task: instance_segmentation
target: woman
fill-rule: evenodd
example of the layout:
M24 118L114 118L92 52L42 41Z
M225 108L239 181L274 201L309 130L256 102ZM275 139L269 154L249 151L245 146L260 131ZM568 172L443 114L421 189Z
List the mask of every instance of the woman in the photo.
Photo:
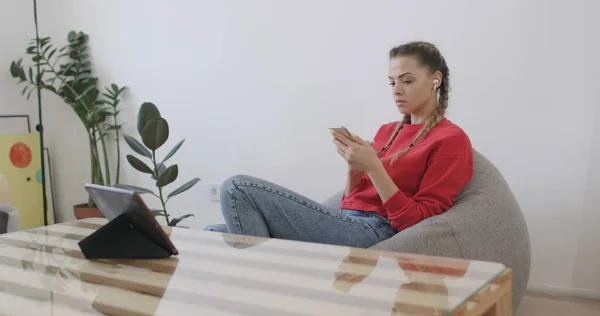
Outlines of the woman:
M347 182L341 205L341 212L329 208L275 184L248 176L235 176L226 181L222 189L222 209L228 233L314 242L366 248L391 237L398 232L414 225L427 218L443 213L451 207L455 198L473 175L473 154L469 138L461 129L444 117L448 105L449 79L449 70L443 57L434 45L426 42L411 42L394 48L390 51L389 78L396 104L403 117L402 121L382 125L370 143L357 136L347 137L332 130L333 140L339 154L348 164ZM212 227L206 230L225 230Z

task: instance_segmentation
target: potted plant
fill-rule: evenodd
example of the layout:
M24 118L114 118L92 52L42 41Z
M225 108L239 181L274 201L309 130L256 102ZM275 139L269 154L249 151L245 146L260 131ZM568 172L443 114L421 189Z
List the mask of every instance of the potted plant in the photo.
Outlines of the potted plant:
M118 123L117 117L119 113L118 106L121 100L121 96L125 88L112 83L101 92L98 86L98 78L92 75L92 65L88 52L88 35L82 32L70 31L67 37L68 44L59 49L55 48L48 37L32 40L26 50L26 54L30 56L33 63L39 63L40 70L39 75L35 75L31 65L26 71L21 60L11 62L10 73L13 78L18 79L18 84L25 84L22 94L28 98L37 87L55 94L71 107L80 120L87 135L90 155L90 183L109 186L120 183L120 150L119 135L122 125ZM74 214L76 218L95 217L102 217L91 198L85 203L74 205ZM116 157L112 161L109 156L109 145L114 145L116 149ZM113 163L116 163L116 171L112 173Z
M138 158L133 155L126 155L127 160L132 167L138 171L148 175L154 180L157 190L157 194L152 190L136 186L123 184L119 184L114 186L132 190L140 194L150 194L158 198L161 204L161 209L156 210L152 210L155 216L164 216L167 224L174 227L184 219L195 215L191 214L186 214L177 218L171 218L167 208L167 204L170 199L188 190L201 180L198 178L193 178L179 187L169 192L165 192L165 188L176 180L179 174L179 168L177 164L167 165L168 160L177 152L184 143L185 139L180 141L166 154L162 160L158 158L157 152L165 143L168 139L169 135L169 125L166 119L162 117L157 107L153 103L147 102L142 104L138 113L137 122L137 130L142 142L127 134L124 135L124 139L131 149L142 157ZM146 160L148 164L142 160Z

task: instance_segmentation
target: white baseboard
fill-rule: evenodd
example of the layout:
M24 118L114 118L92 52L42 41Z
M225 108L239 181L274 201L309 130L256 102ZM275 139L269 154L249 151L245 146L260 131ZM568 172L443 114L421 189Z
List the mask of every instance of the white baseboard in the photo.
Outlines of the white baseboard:
M550 296L563 297L575 297L585 299L600 300L600 290L589 289L573 288L557 286L548 285L530 284L527 288L528 292L546 295Z

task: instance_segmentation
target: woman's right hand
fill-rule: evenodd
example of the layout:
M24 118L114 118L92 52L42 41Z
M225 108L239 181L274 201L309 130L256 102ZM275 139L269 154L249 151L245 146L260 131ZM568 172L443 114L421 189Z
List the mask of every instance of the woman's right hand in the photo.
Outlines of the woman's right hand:
M356 169L353 169L348 163L347 168L347 180L345 190L344 190L346 195L349 195L358 185L361 181L364 174L364 172L360 170ZM336 137L339 132L335 131L331 130L333 131L330 131L333 137L335 142ZM371 142L369 142L374 149L374 144L371 140ZM352 139L348 140L351 141L355 141ZM339 154L339 149L338 152Z
M348 175L353 178L357 178L360 179L364 173L365 172L356 169L352 169L349 163L348 166ZM371 142L369 142L374 149L374 144L372 140Z

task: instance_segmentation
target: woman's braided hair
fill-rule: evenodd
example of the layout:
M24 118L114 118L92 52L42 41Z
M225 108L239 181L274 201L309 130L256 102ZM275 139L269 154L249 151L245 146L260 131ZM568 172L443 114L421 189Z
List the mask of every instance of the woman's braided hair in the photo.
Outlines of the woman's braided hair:
M417 41L404 44L391 49L389 55L390 59L402 56L410 56L418 58L422 65L429 67L432 72L440 71L442 75L441 83L438 88L439 95L438 100L438 106L433 114L420 130L416 136L407 148L394 154L392 162L408 152L423 137L442 120L445 115L448 105L450 87L449 82L449 69L444 58L435 45L430 43ZM402 121L398 125L387 144L379 151L381 152L388 148L393 142L401 129L403 128L404 124L411 123L411 114L405 114Z

